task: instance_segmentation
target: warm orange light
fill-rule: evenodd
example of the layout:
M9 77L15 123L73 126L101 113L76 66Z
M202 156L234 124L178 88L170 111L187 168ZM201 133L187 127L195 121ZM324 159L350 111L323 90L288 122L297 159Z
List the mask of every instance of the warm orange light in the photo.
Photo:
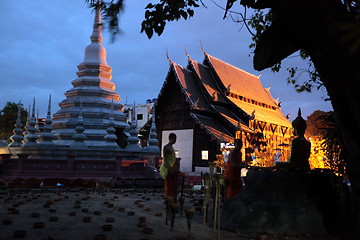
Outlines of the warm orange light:
M262 167L270 167L274 166L274 162L273 153L272 155L270 150L264 152L256 150L255 150L253 154L252 152L252 156L256 156L255 157L253 161L251 161L249 165L253 166Z
M7 148L5 147L0 147L0 154L8 154L9 152Z
M320 168L324 169L325 168L331 168L325 163L326 157L326 153L323 149L322 143L325 141L323 139L313 138L314 139L310 138L309 139L311 143L311 154L309 160L310 167L311 169Z
M216 157L217 160L213 162L215 163L217 168L224 168L225 164L224 160L224 156L221 154L217 154Z

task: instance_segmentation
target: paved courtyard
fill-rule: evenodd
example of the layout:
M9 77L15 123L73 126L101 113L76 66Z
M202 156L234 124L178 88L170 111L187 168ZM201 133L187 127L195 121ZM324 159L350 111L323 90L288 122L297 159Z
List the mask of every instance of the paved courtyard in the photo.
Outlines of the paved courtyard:
M147 240L170 240L191 239L198 240L217 239L217 234L213 231L211 224L203 225L203 216L199 211L195 211L190 234L188 236L188 229L185 215L176 214L175 225L173 231L165 222L164 198L162 193L158 191L142 190L124 190L99 193L83 191L24 192L10 193L4 193L0 195L0 213L2 222L0 226L0 239L5 240L18 238L40 240L70 240L74 239L79 240L105 239L109 240ZM293 240L310 238L298 238L287 236L262 235L258 233L248 234L236 234L221 229L220 239L229 240L240 240L261 239L265 240L284 239ZM196 208L199 195L186 196L184 208Z

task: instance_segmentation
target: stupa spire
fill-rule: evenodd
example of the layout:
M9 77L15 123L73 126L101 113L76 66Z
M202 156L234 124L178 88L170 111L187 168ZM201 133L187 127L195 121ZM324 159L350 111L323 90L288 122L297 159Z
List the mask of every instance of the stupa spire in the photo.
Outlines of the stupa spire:
M21 119L21 102L19 102L18 107L17 117L15 125L14 124L15 128L13 131L14 135L13 134L10 138L12 141L13 142L8 145L10 147L20 147L22 144L22 140L24 139L23 134Z
M152 152L156 152L156 153L160 152L160 148L158 146L159 141L157 140L156 125L155 108L155 107L153 108L152 123L150 129L149 138L148 143L149 141L149 145L148 147Z
M74 141L71 145L71 147L87 147L86 143L83 141L87 138L83 131L85 131L83 118L82 113L82 101L80 101L80 109L77 122L77 126L75 128L75 132L76 132L73 136Z
M35 127L36 125L35 110L35 97L33 100L32 114L29 120L29 125L26 130L28 132L24 139L24 144L21 146L26 147L32 147L37 146L36 139L37 141L38 137L36 134L37 130Z
M51 117L51 95L50 93L49 98L48 106L47 113L47 117Z
M35 118L35 96L33 100L33 105L31 117L34 118Z
M132 121L130 127L130 136L127 140L128 142L128 146L127 144L126 149L131 150L137 150L141 148L138 145L139 139L137 135L138 135L137 128L137 122L135 116L135 102L134 104L132 114Z
M29 128L30 115L31 109L31 105L28 106L26 121L25 126L25 130L23 134L25 137L28 133L27 129Z
M102 33L101 13L100 3L99 0L97 3L95 16L94 20L93 31L91 37L90 35L90 39L92 43L96 43L101 44L103 40Z
M114 127L115 126L113 114L114 104L113 99L112 97L111 107L111 111L110 115L107 130L106 128L107 134L104 138L106 142L106 147L118 148L118 146L116 143L117 138L115 134L116 130Z
M50 94L49 98L47 114L45 121L45 125L42 129L44 130L40 133L40 139L39 144L42 145L54 145L53 141L54 137L52 133L52 128L51 123L52 125L51 110L51 96Z
M35 119L36 121L35 127L36 129L36 134L39 138L40 135L41 129L39 122L40 121L39 118L39 109L38 107Z

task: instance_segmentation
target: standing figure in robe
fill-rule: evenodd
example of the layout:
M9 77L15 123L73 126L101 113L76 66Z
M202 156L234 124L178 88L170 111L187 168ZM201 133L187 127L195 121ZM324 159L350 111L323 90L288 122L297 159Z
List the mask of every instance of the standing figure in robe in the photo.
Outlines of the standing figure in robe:
M177 203L178 183L178 175L179 171L178 167L175 163L176 159L176 155L173 146L176 142L176 138L177 138L176 134L170 132L169 137L169 143L164 146L163 149L163 161L160 167L160 175L163 177L164 181L164 187L165 195L168 199L172 199L174 203Z
M225 171L226 189L226 199L231 198L235 196L240 193L240 191L243 186L243 184L241 176L241 168L246 166L247 165L242 162L242 155L241 151L242 145L242 140L240 139L235 139L234 145L235 145L234 149L232 150L231 151L228 157L228 161L226 165Z

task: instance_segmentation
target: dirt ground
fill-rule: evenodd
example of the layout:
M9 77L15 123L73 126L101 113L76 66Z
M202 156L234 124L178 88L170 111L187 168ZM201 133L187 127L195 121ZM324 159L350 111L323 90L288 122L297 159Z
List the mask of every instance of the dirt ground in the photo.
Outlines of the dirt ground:
M0 194L0 214L1 218L0 233L0 239L4 240L21 238L35 240L90 240L94 239L121 240L176 240L185 239L204 240L213 239L236 240L255 240L260 239L264 240L285 239L289 240L304 239L311 239L303 236L294 237L288 236L281 236L251 233L239 234L221 230L219 237L213 230L210 223L203 225L203 216L199 211L195 211L189 235L185 214L176 214L173 231L169 222L166 226L164 199L162 193L148 190L133 190L104 192L99 194L92 191L74 191L54 190L50 192L43 191L4 193ZM184 209L196 207L196 199L200 196L194 195L186 195Z

